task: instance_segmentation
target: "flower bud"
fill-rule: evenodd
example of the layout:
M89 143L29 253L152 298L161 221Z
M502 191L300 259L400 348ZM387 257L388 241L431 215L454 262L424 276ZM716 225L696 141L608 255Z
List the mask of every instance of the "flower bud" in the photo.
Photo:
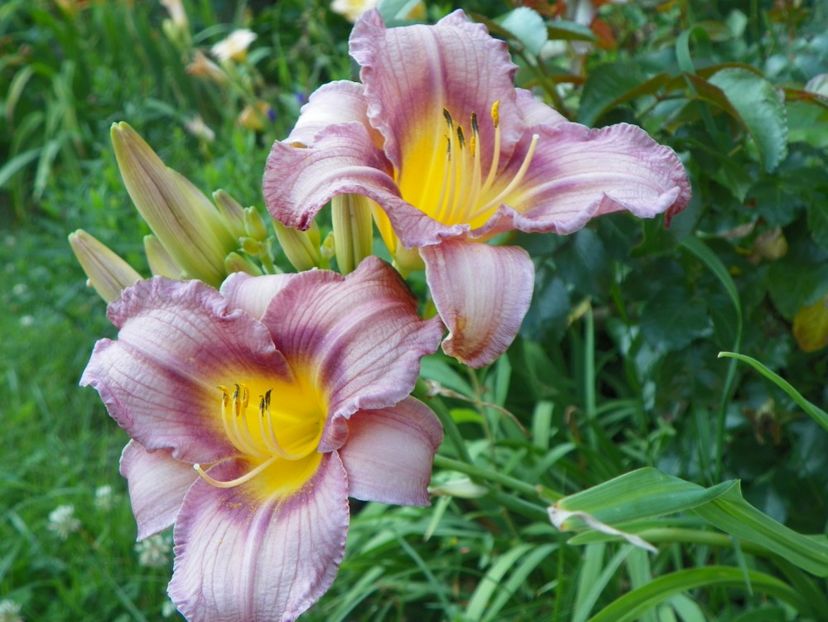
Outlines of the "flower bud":
M487 494L489 489L473 482L467 477L452 480L435 486L429 487L429 492L434 495L449 496L467 499L479 498Z
M208 198L183 176L166 166L145 141L127 124L122 122L112 125L111 135L116 157L125 186L136 207L153 232L178 265L182 267L188 276L217 286L225 277L224 257L236 247L236 242L220 215Z
M98 240L83 230L78 230L69 235L69 242L73 252L88 278L88 284L108 303L120 298L122 290L142 279L141 275L136 271L124 260Z
M274 224L277 238L287 258L297 271L302 272L322 265L322 260L319 242L320 236L318 226L314 223L308 231L302 231L285 226L276 220Z
M331 203L335 253L339 270L343 274L347 274L353 271L364 258L372 254L373 246L373 225L371 209L371 200L361 195L349 194L334 196Z
M218 84L222 84L228 81L228 74L207 57L203 52L197 49L194 53L192 62L186 66L186 72L193 76L210 80Z
M262 274L261 269L248 259L235 252L230 252L225 259L225 269L228 274L231 274L235 272L244 272L253 276L258 276Z
M143 238L144 249L152 274L158 276L162 276L173 279L182 279L183 269L178 265L156 237L152 235L148 235Z
M245 225L245 218L244 209L240 203L233 198L230 194L220 188L214 192L212 196L215 204L219 212L226 223L233 236L237 238L241 237L246 234Z
M397 244L396 252L394 254L394 265L403 276L406 276L412 272L424 269L424 263L417 248L409 248L405 247L401 244Z
M257 210L253 207L244 208L244 225L246 234L250 237L262 241L268 238L268 234L265 222Z

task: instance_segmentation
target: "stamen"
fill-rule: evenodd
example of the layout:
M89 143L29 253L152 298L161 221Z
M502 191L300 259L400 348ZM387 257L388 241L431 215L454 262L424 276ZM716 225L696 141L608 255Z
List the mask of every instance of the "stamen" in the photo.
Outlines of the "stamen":
M534 155L539 138L539 134L534 134L529 147L520 168L507 186L499 193L476 212L474 216L483 213L492 207L499 207L499 203L511 193L522 181L530 165Z
M485 181L480 191L481 196L486 194L493 182L498 168L500 155L501 143L501 133L499 123L499 115L500 101L496 99L491 108L491 116L495 132L494 139L494 147L490 167Z
M193 467L200 477L209 484L215 487L224 489L237 487L251 480L272 465L279 457L274 455L244 475L229 481L223 481L217 480L210 476L201 468L200 464L194 464Z

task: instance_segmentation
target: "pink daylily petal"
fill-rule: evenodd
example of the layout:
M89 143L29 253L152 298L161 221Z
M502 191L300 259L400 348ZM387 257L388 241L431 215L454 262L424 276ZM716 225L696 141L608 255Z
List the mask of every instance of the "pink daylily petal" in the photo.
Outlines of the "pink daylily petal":
M335 81L324 85L315 91L301 110L300 116L290 134L284 142L288 144L299 143L308 146L312 146L319 131L331 125L353 122L361 123L379 148L382 144L382 139L368 122L366 102L361 84L349 81Z
M444 352L473 367L481 367L493 361L508 348L517 333L530 304L534 282L534 267L526 251L519 247L507 246L498 247L470 241L454 240L420 250L426 265L426 277L433 299L441 318L450 331L443 343Z
M355 271L346 277L327 271L312 271L299 274L273 300L263 318L278 348L292 365L307 365L316 370L317 384L326 390L330 417L319 451L335 449L341 441L341 429L334 429L332 420L349 416L358 410L386 408L397 404L412 391L418 375L420 357L435 351L444 332L438 318L422 321L416 315L416 302L396 271L374 256L365 259Z
M186 462L212 462L235 452L222 430L218 384L231 383L241 376L266 374L288 378L291 373L283 357L275 348L266 327L242 311L231 308L218 292L198 281L181 282L155 277L126 289L119 300L111 304L108 311L111 321L120 329L117 341L103 339L98 342L81 379L81 385L95 387L112 417L147 450L172 449L172 458Z
M220 288L220 292L227 301L230 307L241 309L256 319L260 319L263 315L271 300L296 275L290 274L264 275L255 277L245 273L239 272L228 276Z
M458 10L439 21L435 26L414 25L409 27L386 29L378 12L367 12L354 27L349 42L350 53L361 67L360 76L368 105L367 113L371 123L385 138L385 152L397 169L404 168L404 153L425 134L432 137L433 146L441 155L444 150L445 121L443 109L468 130L472 113L476 114L480 129L481 156L486 167L492 159L493 127L490 111L494 101L500 101L502 142L503 149L508 152L520 135L513 82L516 67L511 61L506 44L489 36L484 26L470 22L462 11ZM423 172L412 171L409 175L421 175Z
M185 495L198 476L190 464L173 459L167 450L148 451L133 439L124 448L120 462L120 472L127 480L131 506L138 528L137 539L142 540L172 525L178 513Z
M286 499L275 498L261 499L251 494L246 485L229 489L215 488L199 479L187 494L175 525L175 565L168 591L172 600L189 622L211 622L224 621L267 622L293 620L314 603L331 585L343 556L349 520L347 475L336 452L324 457L316 475L303 489ZM221 480L233 478L243 473L235 463L223 463L210 470L210 474Z
M382 206L388 214L395 230L405 245L410 247L434 243L442 238L463 234L469 227L446 227L402 200L391 174L390 166L382 152L375 147L369 134L362 125L355 123L330 126L316 134L313 147L298 148L284 142L275 142L268 157L263 183L263 192L267 207L272 216L287 226L307 230L320 209L328 203L333 196L349 193L367 196Z
M581 125L567 122L549 126L538 126L528 131L507 167L505 177L512 176L522 162L532 133L540 135L537 149L526 176L518 189L503 200L510 210L502 210L496 218L506 217L510 222L507 228L567 234L582 228L591 218L616 211L625 210L646 219L664 212L668 219L686 207L690 198L690 186L684 167L672 149L658 144L642 129L626 123L598 129L589 129Z
M348 440L339 452L348 475L350 496L362 500L405 505L429 505L429 496L427 490L431 475L432 459L443 438L442 425L427 406L413 398L407 398L395 406L386 409L359 411L348 420Z
M516 93L518 110L526 126L530 127L538 125L545 125L550 127L567 122L566 118L555 110L541 101L527 89L517 88Z

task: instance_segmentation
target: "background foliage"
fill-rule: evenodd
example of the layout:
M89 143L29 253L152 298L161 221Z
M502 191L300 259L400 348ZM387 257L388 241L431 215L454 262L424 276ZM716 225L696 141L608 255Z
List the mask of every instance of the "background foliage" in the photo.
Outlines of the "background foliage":
M828 13L821 2L657 1L603 5L588 25L573 21L574 2L526 2L524 7L493 1L464 3L464 8L509 43L520 69L517 80L572 119L595 126L624 121L638 124L678 152L691 174L694 202L670 226L610 215L572 236L516 236L537 261L535 296L520 340L491 368L470 374L438 355L424 362L421 395L458 425L466 444L444 443L434 484L456 483L461 472L488 483L483 497L438 497L430 510L355 504L346 558L333 589L306 618L392 620L621 620L817 620L828 619L824 557L828 494L828 435L787 392L741 362L716 357L724 349L748 354L787 379L815 406L827 403L828 290ZM110 420L93 392L76 387L95 338L114 334L64 241L67 232L83 226L148 275L140 245L147 228L132 210L108 144L108 126L127 119L169 163L206 191L224 187L246 205L261 205L260 174L271 142L286 135L307 95L322 82L353 76L346 43L350 25L319 2L237 3L202 0L186 2L192 40L170 38L160 26L167 13L153 2L6 1L0 8L0 226L1 300L0 411L0 597L15 600L27 620L150 620L173 614L163 606L170 565L143 567L134 546L134 524L116 464L126 437ZM650 467L590 498L568 497L559 507L617 521L659 547L655 555L593 533L560 533L548 520L544 505L642 467ZM259 34L246 61L229 84L217 84L186 73L192 55L242 25ZM73 505L82 528L64 541L49 529L49 513L65 503ZM822 534L804 542L749 514L740 494L757 509L801 534ZM239 115L261 101L270 109L257 128ZM185 124L197 115L216 133L214 139L189 133ZM109 510L94 501L96 488L107 484L115 491ZM430 20L452 9L447 3L429 3Z

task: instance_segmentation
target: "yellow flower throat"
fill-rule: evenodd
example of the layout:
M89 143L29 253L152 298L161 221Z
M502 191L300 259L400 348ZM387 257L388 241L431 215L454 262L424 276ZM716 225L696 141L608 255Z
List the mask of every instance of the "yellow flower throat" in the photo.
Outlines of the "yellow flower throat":
M443 109L443 127L415 133L411 147L405 150L401 169L395 174L403 198L429 216L446 225L465 223L475 228L485 223L508 197L514 198L514 193L525 176L534 156L539 137L534 134L520 167L509 180L499 174L501 143L500 112L500 100L493 102L490 112L494 133L493 148L488 169L484 172L481 160L481 145L477 115L472 112L467 127L455 122L448 110Z
M221 481L211 477L198 463L193 467L207 483L220 488L232 488L250 482L264 495L287 494L300 488L315 472L321 460L321 454L316 451L325 422L326 404L317 391L307 382L288 382L278 379L255 377L229 386L219 385L218 408L222 430L239 454L227 459L243 459L250 468L244 475L229 481Z

